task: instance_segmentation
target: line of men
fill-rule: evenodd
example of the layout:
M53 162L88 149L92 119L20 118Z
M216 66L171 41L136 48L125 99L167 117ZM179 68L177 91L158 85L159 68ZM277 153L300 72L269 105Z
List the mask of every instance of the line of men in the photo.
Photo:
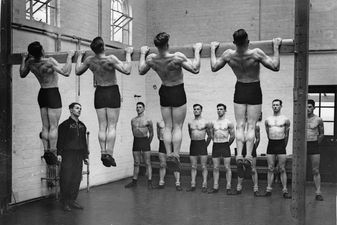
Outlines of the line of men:
M259 48L249 49L249 41L247 32L242 28L233 33L233 42L236 46L236 50L230 49L224 51L220 57L216 57L216 51L220 44L216 42L211 42L211 70L214 72L219 70L227 64L231 67L237 79L234 95L234 110L236 122L236 139L237 153L236 160L239 167L251 168L253 161L253 154L256 132L256 124L261 113L262 99L262 92L260 84L260 64L273 71L278 71L280 67L280 60L279 49L282 38L273 38L273 56L269 57ZM138 70L140 75L144 75L152 68L158 75L162 81L162 85L159 90L161 112L164 124L163 133L163 141L167 156L167 163L169 167L173 167L177 170L181 167L179 156L182 139L182 129L186 114L186 94L184 88L183 69L195 74L200 72L200 53L202 49L202 43L193 44L194 56L193 60L189 59L181 52L169 53L169 34L161 32L154 39L154 45L158 48L158 53L149 53L149 48L145 46L141 47L141 52ZM95 55L86 57L82 63L84 51L78 51L78 56L75 68L76 75L81 75L89 69L93 72L96 84L94 103L97 114L99 125L98 137L101 150L101 159L105 167L117 166L113 155L116 134L116 128L120 111L121 99L116 77L116 70L128 76L131 72L131 55L133 51L132 47L126 47L126 61L122 62L115 55L105 55L104 40L100 37L95 37L90 46ZM71 71L71 62L74 52L69 52L66 63L63 67L53 58L45 58L43 48L39 42L33 42L28 47L28 54L23 55L20 70L20 77L26 77L30 71L35 75L41 86L38 98L42 122L41 138L44 144L45 156L47 163L56 157L57 128L61 113L62 106L60 94L58 90L58 73L65 76L69 76ZM246 148L246 155L243 156L244 144ZM223 134L219 134L219 139L223 138Z
M185 191L190 192L196 191L197 162L199 157L202 170L202 177L201 192L211 194L219 192L219 173L220 163L223 158L226 175L226 191L227 195L237 195L242 193L242 183L246 172L252 176L253 186L253 192L256 197L262 196L269 197L272 195L272 186L274 178L275 163L277 159L282 187L282 194L283 198L288 199L292 198L287 189L286 156L286 147L288 143L290 125L290 121L286 116L281 113L282 105L282 100L275 98L272 102L273 115L269 116L265 121L265 127L268 139L267 154L268 169L267 178L267 187L264 194L259 194L258 185L258 175L256 167L257 150L260 140L260 123L263 119L261 114L255 130L255 139L253 153L253 162L251 167L246 165L237 163L238 182L237 183L236 192L232 192L231 183L232 174L231 169L231 154L230 145L234 142L235 136L234 124L225 117L226 111L226 105L219 103L217 106L217 112L218 116L217 120L210 122L206 120L202 117L203 106L199 104L194 104L193 109L194 119L188 123L188 130L191 141L189 150L191 169L191 180L190 187ZM132 133L134 137L133 148L132 148L134 160L134 172L132 181L125 186L125 188L137 187L138 176L142 153L143 154L148 182L148 188L164 189L165 185L165 181L167 156L165 146L163 142L163 133L164 125L163 121L157 122L157 135L159 142L159 159L160 163L159 176L159 182L158 186L153 186L152 181L152 174L150 145L153 139L154 134L153 123L145 114L145 104L139 101L136 105L137 116L131 120ZM322 140L324 136L324 129L322 119L314 114L315 103L311 98L308 102L307 115L308 155L312 163L312 168L316 190L316 200L323 201L323 199L320 188L320 180L319 167L320 157L319 144ZM213 165L213 187L209 190L207 186L208 167L207 169L208 157L207 147L213 140L212 152L211 156ZM177 192L183 190L180 183L180 168L174 168L175 184ZM244 144L243 155L246 155L246 146Z

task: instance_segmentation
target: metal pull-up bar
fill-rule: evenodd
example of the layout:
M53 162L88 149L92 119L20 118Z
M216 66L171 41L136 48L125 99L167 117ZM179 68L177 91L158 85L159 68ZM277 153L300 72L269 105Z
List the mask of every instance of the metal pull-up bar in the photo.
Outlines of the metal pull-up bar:
M250 48L259 48L263 50L267 54L273 54L273 47L272 40L266 40L264 41L252 41L250 44ZM192 45L187 46L178 47L180 46L174 46L170 47L170 52L181 52L185 54L189 58L194 58L194 54L193 50ZM294 45L292 39L283 39L280 48L280 53L294 53ZM46 56L55 58L59 63L65 63L67 58L67 52L54 52L52 53L46 53ZM118 58L123 61L125 60L125 49L106 49L106 55L114 54ZM228 49L235 49L235 45L232 43L221 43L216 53L218 57L224 51ZM210 44L203 44L201 54L201 58L210 58ZM14 65L21 63L21 54L12 54L9 58L9 63ZM139 61L140 57L140 49L135 49L132 55L132 61ZM158 52L154 46L150 48L150 53ZM85 57L90 55L94 55L93 51L86 51ZM73 58L73 62L76 62L76 54Z

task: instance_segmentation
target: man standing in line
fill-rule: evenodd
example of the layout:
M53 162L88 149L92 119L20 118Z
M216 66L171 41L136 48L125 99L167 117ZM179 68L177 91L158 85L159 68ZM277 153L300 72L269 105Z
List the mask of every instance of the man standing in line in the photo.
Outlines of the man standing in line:
M136 105L136 110L138 115L131 120L132 131L134 138L133 146L134 170L133 179L129 184L125 185L125 189L126 188L136 187L138 178L139 170L142 154L143 152L143 157L145 162L146 168L146 173L148 176L148 188L152 190L152 174L150 145L152 141L153 137L153 124L151 120L146 117L144 113L145 109L145 104L142 102L138 102Z
M206 193L207 191L207 174L208 176L207 163L208 156L207 147L211 141L210 126L211 126L202 116L202 106L199 104L194 104L193 107L194 119L188 123L189 134L191 139L190 150L191 174L191 187L186 191L191 192L196 191L197 162L199 155L202 168L202 175L203 179L201 192ZM207 133L207 141L205 139Z

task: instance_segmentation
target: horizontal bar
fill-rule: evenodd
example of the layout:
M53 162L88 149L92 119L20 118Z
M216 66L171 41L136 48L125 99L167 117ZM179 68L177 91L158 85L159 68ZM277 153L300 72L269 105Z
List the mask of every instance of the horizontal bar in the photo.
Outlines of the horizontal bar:
M250 48L259 48L263 50L267 54L273 54L273 49L272 40L265 41L256 41L250 43ZM194 55L192 45L188 45L190 46L185 46L181 47L177 46L170 47L170 52L181 52L185 54L189 58L194 58ZM291 39L283 39L280 49L280 53L293 53L294 49L293 40ZM121 60L125 62L125 53L124 49L106 49L106 55L114 55ZM56 52L52 53L46 53L46 56L55 58L59 63L65 63L67 55L66 52ZM225 50L230 49L235 49L235 45L232 43L221 43L217 51L217 56L220 56ZM210 44L206 43L208 44L203 44L203 46L201 54L201 58L210 58ZM17 53L18 54L12 54L9 58L9 64L21 64L21 55ZM140 49L135 49L132 55L132 61L139 61L140 55ZM157 49L154 47L150 47L150 53L156 53ZM91 51L86 51L85 57L95 54ZM73 58L73 62L76 62L76 54Z

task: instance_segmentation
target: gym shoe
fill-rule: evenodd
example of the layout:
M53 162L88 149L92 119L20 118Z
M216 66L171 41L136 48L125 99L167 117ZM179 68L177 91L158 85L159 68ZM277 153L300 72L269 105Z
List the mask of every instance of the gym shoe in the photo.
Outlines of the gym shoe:
M242 194L242 190L236 190L236 194L238 195Z
M317 194L315 198L316 201L323 201L324 200L322 195L321 194Z
M271 197L272 196L272 192L270 191L266 191L264 195L266 197Z
M101 160L104 166L109 167L111 166L116 167L116 163L113 157L109 154L102 154L101 156Z
M235 195L238 193L236 192L238 191L234 192L230 189L226 189L226 194L229 195ZM241 195L241 190L240 193Z
M292 197L288 192L284 192L283 194L283 198L286 199L291 199Z
M70 205L71 208L82 210L85 208L79 204L75 201L73 201Z
M43 157L47 164L50 165L56 165L58 160L57 161L57 156L51 151L50 150L46 150L44 153Z
M130 183L124 186L126 188L130 188L138 186L137 185L137 181L133 179Z
M185 191L190 192L194 192L196 189L196 187L194 186L192 186Z
M63 210L67 212L70 212L71 210L70 206L67 204L63 204Z
M165 187L165 185L163 183L162 185L160 184L153 189L164 189Z
M209 194L211 194L218 193L219 189L218 189L213 188L209 190L208 193Z
M176 185L176 191L182 191L184 189L182 189L181 185Z
M147 185L148 189L154 189L153 184L152 186L152 181L150 180L148 180L148 187Z
M207 193L207 187L202 187L201 192L203 193Z

